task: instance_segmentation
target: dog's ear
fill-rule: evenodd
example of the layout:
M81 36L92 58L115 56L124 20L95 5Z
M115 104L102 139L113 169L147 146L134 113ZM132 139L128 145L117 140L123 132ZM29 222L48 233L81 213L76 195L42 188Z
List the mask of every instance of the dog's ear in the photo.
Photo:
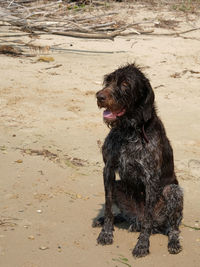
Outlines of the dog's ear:
M147 122L152 116L152 111L154 103L154 93L150 84L148 80L146 80L146 84L145 88L147 93L146 92L146 97L143 104L143 109L142 113L144 121L145 122Z

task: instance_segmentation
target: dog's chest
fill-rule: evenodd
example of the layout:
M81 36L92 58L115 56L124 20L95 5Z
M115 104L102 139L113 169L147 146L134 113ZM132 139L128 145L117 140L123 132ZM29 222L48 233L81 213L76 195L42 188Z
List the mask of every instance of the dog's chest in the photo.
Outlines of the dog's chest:
M105 141L104 145L102 150L105 161L109 160L109 162L115 170L115 171L119 172L120 178L124 180L129 180L135 177L135 179L140 180L149 175L149 167L150 169L152 164L151 152L147 143L144 143L144 140L142 140L141 136L136 133L131 134L133 135L125 136L116 132L109 134Z
M145 146L141 139L141 138L137 133L133 133L130 135L123 136L125 135L121 133L116 131L117 132L111 132L107 137L104 143L102 150L104 158L110 162L117 168L121 167L121 168L126 165L133 165L140 161L144 156L144 154L148 151L145 151Z
M144 148L142 143L140 139L136 138L133 140L129 140L129 142L122 145L120 152L118 155L118 171L120 175L121 179L129 179L129 177L134 177L132 176L139 178L138 176L144 176L144 172L146 167L146 158Z

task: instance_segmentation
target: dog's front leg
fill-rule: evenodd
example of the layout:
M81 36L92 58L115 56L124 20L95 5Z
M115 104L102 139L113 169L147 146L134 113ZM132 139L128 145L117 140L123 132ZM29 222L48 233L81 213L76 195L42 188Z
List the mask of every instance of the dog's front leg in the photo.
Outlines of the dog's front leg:
M138 241L134 249L133 250L133 256L136 257L142 257L147 255L148 253L149 255L149 246L150 244L149 239L152 231L153 221L153 212L156 201L156 193L155 189L156 188L149 185L147 186L146 187L146 197L145 204L144 219L142 223L141 233L140 234L138 238Z
M113 168L107 164L105 165L103 175L104 179L105 199L105 209L104 220L104 224L100 233L97 240L98 243L103 245L112 244L113 242L113 229L114 231L113 223L114 219L112 211L112 207L113 193L115 178L115 172Z

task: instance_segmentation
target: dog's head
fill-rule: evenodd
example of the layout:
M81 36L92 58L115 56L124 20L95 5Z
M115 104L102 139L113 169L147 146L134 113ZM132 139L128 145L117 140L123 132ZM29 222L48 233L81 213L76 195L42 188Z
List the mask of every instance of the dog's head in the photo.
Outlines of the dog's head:
M152 116L152 112L154 104L154 94L150 84L148 80L140 70L133 64L129 64L124 67L120 68L104 77L103 89L96 93L97 102L98 108L105 108L103 115L104 121L109 125L116 124L117 121L121 121L126 118L130 119L134 119L143 123L147 122Z

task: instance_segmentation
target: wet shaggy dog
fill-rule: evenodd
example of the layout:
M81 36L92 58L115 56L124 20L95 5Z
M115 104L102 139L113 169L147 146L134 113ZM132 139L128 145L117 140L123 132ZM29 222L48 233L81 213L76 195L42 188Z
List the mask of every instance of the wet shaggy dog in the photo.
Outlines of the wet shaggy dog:
M144 75L134 64L128 64L105 76L103 89L96 93L97 103L99 107L105 109L103 115L104 121L111 129L103 145L102 150L103 158L105 165L103 172L105 192L105 212L104 217L101 217L94 221L93 226L102 226L102 229L98 237L97 242L102 245L111 244L113 241L114 224L125 220L130 224L129 231L140 231L139 237L136 245L132 252L134 257L141 257L149 254L149 238L152 233L160 233L168 235L168 251L172 254L177 254L182 250L179 240L179 226L182 220L183 200L183 193L178 183L174 170L173 152L169 141L166 135L164 127L161 121L157 115L154 103L154 94L148 79ZM120 214L114 216L112 210L113 203L120 209ZM119 174L120 180L116 180L116 173Z

